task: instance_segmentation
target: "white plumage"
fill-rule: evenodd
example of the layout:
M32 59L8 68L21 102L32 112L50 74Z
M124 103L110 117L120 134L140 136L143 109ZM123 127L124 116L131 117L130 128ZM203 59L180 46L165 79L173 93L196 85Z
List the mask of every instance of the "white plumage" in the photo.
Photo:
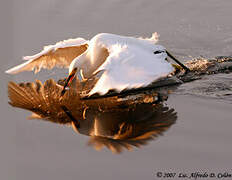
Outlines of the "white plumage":
M28 61L5 72L12 74L24 71L28 71L35 70L36 73L42 68L53 68L54 66L63 67L69 67L69 74L75 68L82 71L83 78L88 78L99 71L103 72L100 78L93 88L90 92L89 95L96 93L105 94L111 89L114 89L119 92L126 89L142 87L146 86L160 78L166 76L175 70L170 63L165 60L167 56L164 46L156 45L157 37L155 33L151 38L140 38L128 37L105 33L102 33L95 36L89 41L80 38L63 41L56 44L45 47L43 51L33 56L23 57ZM153 53L158 52L160 53Z

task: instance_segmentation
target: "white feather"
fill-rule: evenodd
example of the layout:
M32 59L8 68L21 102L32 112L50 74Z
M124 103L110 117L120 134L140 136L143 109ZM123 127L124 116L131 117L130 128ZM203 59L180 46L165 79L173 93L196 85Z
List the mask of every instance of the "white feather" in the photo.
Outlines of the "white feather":
M39 72L42 67L47 68L53 68L54 66L58 66L65 67L70 64L70 59L71 57L71 61L76 57L72 58L72 55L68 49L65 56L65 54L59 54L55 55L54 53L60 49L64 49L70 47L76 47L78 48L80 46L88 43L89 42L82 38L78 38L74 39L70 39L62 41L59 42L54 45L49 45L44 47L44 49L40 52L32 56L26 56L22 59L27 61L4 72L10 74L15 74L24 71L31 71L35 70L35 73ZM48 53L53 52L53 57ZM41 58L43 55L47 55L47 57Z
M5 72L7 73L15 73L27 70L34 70L39 71L41 67L47 68L51 68L55 66L61 65L66 67L69 66L69 72L72 72L73 68L77 67L79 71L81 70L85 79L100 71L104 72L89 94L90 95L95 93L106 94L109 90L114 89L119 92L126 89L142 87L146 86L160 78L166 76L175 70L170 63L165 60L167 55L163 46L154 44L158 42L158 34L154 33L151 38L140 38L128 37L105 33L101 33L92 38L89 42L81 38L67 40L59 42L54 45L46 46L43 51L33 56L27 56L23 58L28 61ZM68 49L68 47L74 47L78 47L73 50ZM85 49L81 49L81 45L86 45ZM62 51L57 49L67 49L67 51ZM154 54L155 51L160 51L160 53ZM53 54L49 52L58 52Z
M158 41L154 34L151 38L144 39L140 38L126 37L112 34L102 33L94 37L89 43L89 47L87 51L76 59L72 66L69 70L71 72L74 67L77 67L78 69L82 69L85 76L85 78L89 78L92 74L102 70L104 70L104 72L95 86L91 91L89 95L96 93L104 94L108 92L110 89L114 89L119 92L125 89L135 88L142 87L146 86L160 78L166 76L170 73L174 71L174 69L170 63L165 60L167 55L163 46L153 44ZM98 56L103 49L107 49L109 54L107 58L103 60L101 56ZM154 54L154 51L163 51L162 53Z

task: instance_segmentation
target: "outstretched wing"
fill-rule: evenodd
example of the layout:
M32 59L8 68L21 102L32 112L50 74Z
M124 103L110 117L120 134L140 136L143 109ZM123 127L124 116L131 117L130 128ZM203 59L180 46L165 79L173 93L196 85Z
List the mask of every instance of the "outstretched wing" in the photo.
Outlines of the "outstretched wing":
M6 71L6 73L13 74L15 74L24 71L35 71L35 73L39 72L41 68L50 69L51 69L55 66L63 68L63 67L68 68L73 59L85 52L88 47L88 41L82 38L78 38L76 39L72 39L66 40L59 42L54 45L45 46L43 50L39 53L35 55L31 56L26 56L22 58L27 61Z

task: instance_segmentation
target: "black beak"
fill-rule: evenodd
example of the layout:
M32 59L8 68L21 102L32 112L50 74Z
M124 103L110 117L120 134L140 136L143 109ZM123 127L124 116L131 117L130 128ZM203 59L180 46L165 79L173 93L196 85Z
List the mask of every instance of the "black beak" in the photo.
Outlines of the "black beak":
M66 89L70 84L75 76L76 72L77 72L77 68L74 68L73 70L68 77L65 82L65 84L62 91L61 92L61 96L63 96L65 94L66 90Z

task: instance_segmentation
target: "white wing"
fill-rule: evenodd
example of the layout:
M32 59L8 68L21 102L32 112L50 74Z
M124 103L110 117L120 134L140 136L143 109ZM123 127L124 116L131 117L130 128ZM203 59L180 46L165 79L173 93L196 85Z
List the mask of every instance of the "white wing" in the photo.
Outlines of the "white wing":
M73 59L75 58L84 52L85 52L88 47L88 41L82 38L78 38L76 39L72 39L66 40L59 42L54 45L45 46L43 50L39 53L35 55L31 56L27 56L22 59L27 60L25 63L21 64L10 69L6 71L7 72L5 73L14 74L24 71L35 71L35 73L39 72L41 68L51 69L55 66L60 67L64 67L68 68Z
M97 93L103 94L107 93L110 89L114 89L119 92L125 89L135 88L142 87L146 86L162 77L166 76L170 73L174 71L174 69L170 63L165 60L168 55L164 52L155 55L152 51L135 46L122 46L116 43L109 51L109 55L106 60L96 71L104 70L105 71L99 80L89 94L90 95ZM159 47L163 46L153 45Z

